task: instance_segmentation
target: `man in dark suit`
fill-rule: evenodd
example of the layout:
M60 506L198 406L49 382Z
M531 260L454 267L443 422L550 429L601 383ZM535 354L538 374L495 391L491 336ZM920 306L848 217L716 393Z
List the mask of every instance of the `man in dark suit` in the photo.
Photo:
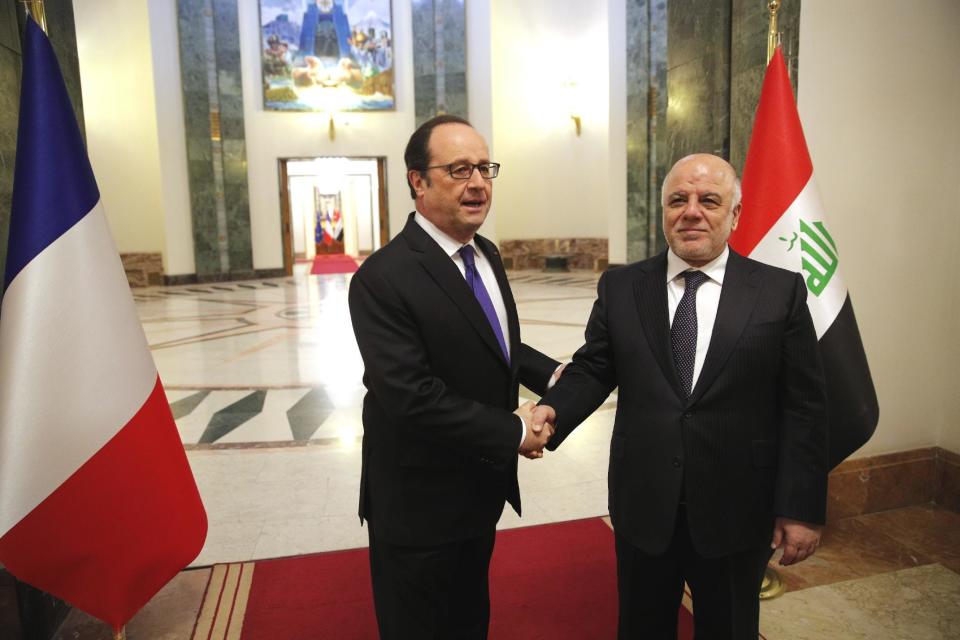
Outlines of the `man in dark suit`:
M520 513L517 453L539 457L550 431L531 432L531 402L518 410L518 382L541 394L560 364L520 342L517 311L496 245L476 233L488 214L499 165L491 162L485 141L465 120L454 116L439 116L422 125L411 137L405 153L409 185L417 206L400 235L367 259L351 281L349 297L352 322L365 367L360 515L368 524L373 592L381 638L486 638L489 617L488 570L498 520L507 501Z
M685 580L692 590L696 638L758 638L760 582L774 547L784 547L783 565L802 560L814 552L825 515L827 462L824 378L814 329L806 304L806 288L800 275L747 259L731 251L726 243L740 216L739 184L733 168L719 157L699 153L677 161L665 180L662 195L664 231L669 250L647 260L604 273L585 333L586 342L535 411L534 426L547 419L557 428L547 448L552 450L618 386L618 403L610 450L609 509L616 535L620 638L676 638L677 613Z

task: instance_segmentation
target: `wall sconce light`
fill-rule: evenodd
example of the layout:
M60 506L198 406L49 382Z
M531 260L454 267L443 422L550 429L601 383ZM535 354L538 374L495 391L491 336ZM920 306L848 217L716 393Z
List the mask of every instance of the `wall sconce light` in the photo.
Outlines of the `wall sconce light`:
M578 137L581 135L582 128L581 117L581 97L577 82L574 80L566 80L561 85L561 93L563 97L563 102L575 125L575 130Z

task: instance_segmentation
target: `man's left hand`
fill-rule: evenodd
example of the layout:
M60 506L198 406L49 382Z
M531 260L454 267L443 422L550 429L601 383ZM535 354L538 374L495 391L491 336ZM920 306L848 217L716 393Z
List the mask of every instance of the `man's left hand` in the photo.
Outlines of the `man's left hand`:
M814 554L821 538L821 527L804 522L783 517L776 517L771 548L776 549L783 546L783 555L779 562L780 565L785 566L800 562Z

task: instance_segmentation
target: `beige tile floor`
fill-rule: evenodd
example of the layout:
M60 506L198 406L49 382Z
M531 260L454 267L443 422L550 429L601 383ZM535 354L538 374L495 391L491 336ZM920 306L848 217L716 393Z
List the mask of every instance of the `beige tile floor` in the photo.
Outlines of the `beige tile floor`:
M137 305L171 403L205 390L209 394L177 422L209 516L210 532L193 570L181 573L127 626L130 640L189 638L210 565L365 546L366 534L356 517L360 459L358 442L362 366L350 326L346 299L349 276L309 276L298 272L294 277L261 282L137 290ZM959 516L933 507L919 507L833 522L821 552L809 562L783 573L791 592L762 606L762 630L765 638L960 638ZM519 474L524 503L523 519L507 509L498 526L510 528L606 514L606 469L615 395L556 452L538 461L521 460ZM578 346L593 301L596 276L585 272L551 276L530 272L510 274L524 341L558 359L567 359ZM322 389L327 402L308 441L295 441L286 412L312 389ZM262 408L213 443L198 444L207 427L225 410L266 389ZM103 628L74 611L62 638L108 638Z

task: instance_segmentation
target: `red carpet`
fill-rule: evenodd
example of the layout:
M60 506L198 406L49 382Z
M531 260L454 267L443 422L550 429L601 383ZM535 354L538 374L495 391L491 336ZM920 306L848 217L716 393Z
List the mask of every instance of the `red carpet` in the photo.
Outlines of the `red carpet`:
M617 596L613 532L601 519L588 519L498 532L491 570L491 640L538 639L564 640L603 639L616 637ZM286 640L375 640L377 636L370 583L367 549L361 549L233 565L217 565L205 597L194 638L238 637L244 640L279 638ZM692 616L685 608L680 607L680 640L692 638Z
M329 254L325 255L317 255L314 259L311 271L311 275L326 274L353 273L358 270L357 262L352 258L344 254Z

